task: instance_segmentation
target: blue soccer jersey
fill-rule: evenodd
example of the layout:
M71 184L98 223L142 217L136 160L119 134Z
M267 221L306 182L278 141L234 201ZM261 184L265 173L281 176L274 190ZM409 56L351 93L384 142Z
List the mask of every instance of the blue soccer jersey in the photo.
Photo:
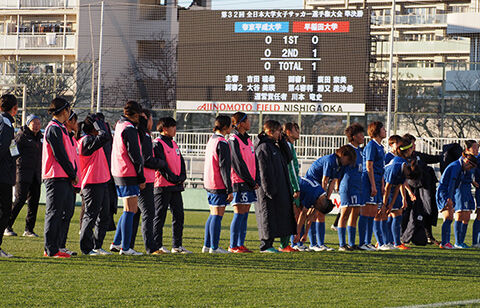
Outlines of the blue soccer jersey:
M310 167L307 171L305 177L309 179L314 180L321 183L324 176L332 179L339 178L343 172L343 168L340 166L338 158L335 154L331 154L322 157L316 160Z
M367 161L373 161L373 168L375 179L382 177L384 173L385 163L385 156L384 147L375 140L370 140L363 150L363 172L367 173L366 164Z
M389 164L391 161L395 156L392 152L389 152L385 154L385 162L384 160L385 165Z
M406 178L403 172L403 166L408 163L405 159L397 156L385 167L385 182L391 184L392 186L390 193L388 197L388 201L389 205L392 200L395 190L398 185L402 185L405 182ZM392 208L394 210L402 208L403 200L401 194L399 193Z
M363 164L362 149L358 147L356 148L354 147L356 154L356 161L354 165L350 165L345 167L343 176L340 182L339 188L339 192L341 199L342 205L349 206L362 205L364 204L362 191L363 187L362 182L362 173L363 169L362 164Z
M460 182L458 187L455 191L455 211L473 211L475 208L475 203L472 194L471 190L473 178L472 180L473 175L471 170L467 171L462 170L460 174Z
M306 208L312 208L315 204L318 198L324 194L325 194L325 191L322 187L319 182L302 177L299 179L300 193L300 204Z
M437 188L436 195L437 206L439 210L442 210L446 205L448 198L455 202L455 190L459 187L461 179L462 165L462 157L460 159L450 163L444 171L441 177L439 184Z

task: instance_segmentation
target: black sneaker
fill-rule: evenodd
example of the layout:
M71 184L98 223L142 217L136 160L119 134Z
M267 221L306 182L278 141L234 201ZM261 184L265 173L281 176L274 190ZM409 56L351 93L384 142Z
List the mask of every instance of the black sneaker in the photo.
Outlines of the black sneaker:
M352 247L351 247L347 245L345 246L343 246L339 247L338 251L343 252L348 252L353 251Z
M356 245L351 246L349 245L346 246L348 247L352 250L350 251L362 251L362 249L360 249L360 247Z
M8 228L7 228L4 230L4 234L2 235L7 236L17 236L17 232L16 234L12 229Z

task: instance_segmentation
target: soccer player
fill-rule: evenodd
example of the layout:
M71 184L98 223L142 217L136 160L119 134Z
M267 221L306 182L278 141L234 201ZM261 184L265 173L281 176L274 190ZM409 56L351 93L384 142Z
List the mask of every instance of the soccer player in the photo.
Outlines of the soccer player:
M472 232L472 247L475 248L480 248L480 169L477 165L477 168L473 169L474 179L473 183L472 183L475 187L475 199L476 207L475 209L476 217L473 223ZM480 154L476 156L477 159L477 163L480 158Z
M111 251L118 252L122 255L132 255L137 256L143 254L131 248L130 245L133 227L133 217L138 209L138 198L140 191L145 188L144 163L141 148L141 143L137 127L142 111L141 105L134 101L128 101L123 109L123 114L116 125L113 141L112 156L112 173L116 186L118 197L123 198L124 208L123 213L119 220L113 243L109 246Z
M172 216L172 253L182 253L187 254L192 252L183 247L184 212L182 194L184 187L183 183L186 179L186 169L184 159L177 144L173 139L176 134L176 121L170 117L164 117L159 119L157 129L160 133L160 137L156 138L154 144L154 153L156 157L165 161L167 166L156 171L155 178L155 202L154 235L158 250L164 253L170 252L163 245L163 229L168 208L170 208Z
M78 141L79 159L79 165L81 177L81 187L85 208L80 231L80 247L83 254L88 255L110 255L111 253L102 249L103 242L110 222L110 205L108 188L107 183L110 178L110 172L106 158L102 147L113 138L108 134L104 123L94 115L89 114L84 121L80 123L80 130L86 134ZM92 231L95 225L95 232Z
M466 173L477 166L477 161L475 156L464 152L459 159L449 164L443 173L436 192L437 206L440 212L442 213L444 220L442 227L442 240L439 248L448 249L454 249L450 242L451 226L456 206L458 209L462 205L456 205L456 200L455 196L457 188L460 186L462 178Z
M384 244L381 228L386 228L386 225L381 221L386 221L386 217L382 217L378 211L382 205L382 198L384 187L384 166L385 154L384 149L381 143L386 136L386 132L383 123L377 121L369 124L367 130L368 134L371 139L365 147L363 151L363 172L362 177L365 206L361 208L358 222L359 240L359 246L372 250L376 249L371 243L372 234L375 228L375 235L380 247Z
M397 149L397 144L402 138L401 136L397 135L393 135L388 138L388 145L390 149L390 151L385 154L385 165L386 165L395 157L396 147Z
M45 235L45 247L44 256L59 258L69 258L70 254L59 251L59 245L63 239L62 226L62 220L65 210L74 203L73 196L74 198L73 184L77 184L79 181L77 174L77 166L75 162L76 149L73 145L67 130L63 123L67 121L70 115L70 105L64 98L55 98L51 103L48 111L53 117L46 128L43 142L42 157L42 177L45 184L46 192Z
M345 145L337 149L335 153L321 157L314 162L307 171L305 178L321 183L322 188L326 191L328 200L329 199L334 188L335 184L335 180L341 178L343 174L345 166L355 163L356 159L356 153L353 147L348 145ZM325 230L325 215L318 211L316 222L312 223L309 231L310 245L310 249L314 251L330 251L334 249L326 246L324 242ZM351 251L346 245L338 249L341 251Z
M406 179L418 179L420 176L416 160L413 160L410 164L407 160L413 152L413 144L406 139L402 138L397 145L396 155L392 160L385 168L385 193L383 199L384 206L382 206L381 212L385 211L388 216L391 213L393 217L392 226L392 233L393 235L395 248L403 250L411 249L402 243L400 239L401 235L402 213L407 206L406 195L408 189ZM416 199L411 195L412 200Z
M355 150L356 156L355 164L346 165L344 174L340 181L339 187L339 191L341 203L339 223L337 229L339 240L339 247L346 247L346 238L345 230L348 234L348 245L351 250L356 249L355 242L357 220L360 210L365 204L363 199L362 184L363 159L362 152L360 145L364 143L364 128L358 123L354 123L345 129L345 134L349 142L348 146L352 147ZM361 250L371 250L365 244L357 247Z
M204 245L202 249L202 253L229 253L228 251L220 247L219 244L221 229L221 222L225 212L225 207L233 200L231 176L231 157L230 148L225 136L229 134L232 128L230 116L220 115L215 119L214 133L210 138L207 144L205 156L204 173L204 187L207 191L210 210L210 214L205 225L205 232Z
M248 216L251 204L257 201L255 190L259 188L258 181L258 174L256 158L253 144L247 132L250 130L250 122L247 114L240 112L236 112L231 118L234 129L228 141L231 149L232 167L231 174L233 193L232 205L234 208L234 214L230 228L230 242L229 251L235 253L250 253L252 251L245 247L245 240L247 229Z

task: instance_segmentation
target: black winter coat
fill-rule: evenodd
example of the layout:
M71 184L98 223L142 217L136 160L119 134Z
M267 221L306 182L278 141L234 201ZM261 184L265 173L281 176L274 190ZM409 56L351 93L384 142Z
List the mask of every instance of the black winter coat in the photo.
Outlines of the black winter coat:
M31 183L35 180L39 183L41 183L42 141L43 136L41 132L39 132L35 135L26 125L19 129L15 137L15 139L20 155L17 160L16 165L16 178L17 182Z
M15 185L15 159L19 156L12 157L10 150L11 143L14 138L14 129L13 125L14 121L13 117L7 113L3 113L0 117L0 184Z
M255 149L259 172L261 185L257 192L258 201L255 205L255 210L260 240L288 236L296 233L296 225L293 210L293 191L289 180L288 167L288 163L292 160L292 155L284 139L277 143L261 132L255 142Z

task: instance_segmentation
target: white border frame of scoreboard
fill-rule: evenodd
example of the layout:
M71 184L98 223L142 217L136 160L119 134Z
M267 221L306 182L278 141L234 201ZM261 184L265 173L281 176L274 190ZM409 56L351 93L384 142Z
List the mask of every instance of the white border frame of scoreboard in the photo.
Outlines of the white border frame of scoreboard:
M312 115L361 116L365 116L365 104L357 103L326 103L304 102L230 102L208 101L189 101L179 100L176 104L176 110L180 112L205 113L214 113L218 112L233 113L239 111L249 113L280 114L297 114Z

